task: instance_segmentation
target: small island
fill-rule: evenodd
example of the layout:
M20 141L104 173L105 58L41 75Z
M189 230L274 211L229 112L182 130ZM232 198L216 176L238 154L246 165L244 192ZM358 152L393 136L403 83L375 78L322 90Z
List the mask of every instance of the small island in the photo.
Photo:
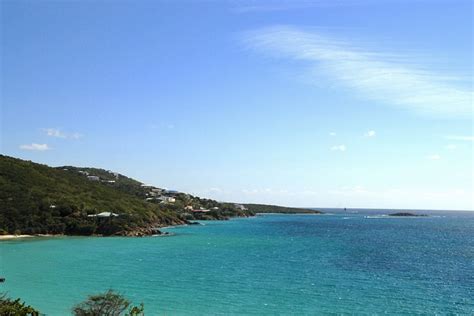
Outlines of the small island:
M401 217L425 217L428 215L424 214L418 214L407 212L396 212L398 213L393 213L388 215L388 216Z

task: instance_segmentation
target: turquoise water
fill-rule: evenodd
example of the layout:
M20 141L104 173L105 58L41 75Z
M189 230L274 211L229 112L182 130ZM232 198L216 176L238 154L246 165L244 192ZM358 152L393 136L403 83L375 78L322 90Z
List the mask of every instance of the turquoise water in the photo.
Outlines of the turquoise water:
M48 315L67 315L74 304L84 299L86 295L113 288L137 303L144 301L147 315L311 315L328 313L341 314L474 314L474 216L468 213L447 213L443 215L424 218L368 218L363 214L307 215L267 215L246 219L206 222L204 226L188 226L169 229L176 236L139 238L76 238L70 237L0 242L0 274L8 280L0 286L0 292L7 291L11 297L20 297Z

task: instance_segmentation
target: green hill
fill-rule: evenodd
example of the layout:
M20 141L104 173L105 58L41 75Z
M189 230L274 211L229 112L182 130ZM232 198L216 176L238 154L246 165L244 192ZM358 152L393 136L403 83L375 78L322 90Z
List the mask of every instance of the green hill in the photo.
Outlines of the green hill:
M299 214L303 213L312 214L318 214L323 213L320 211L311 209L301 208L287 207L274 205L256 204L244 204L245 207L250 211L254 213L273 213L296 214L300 213Z
M140 182L106 170L90 168L80 168L68 166L55 168L6 156L0 155L0 234L41 234L96 235L143 235L153 233L153 228L170 225L181 224L193 219L225 219L232 216L252 216L252 212L237 209L234 205L196 197L184 193L172 192L166 196L176 199L171 203L165 203L157 197L151 196L152 190L161 191L157 188L145 187ZM111 212L119 216L96 217L103 212ZM201 212L192 212L193 209L205 209Z

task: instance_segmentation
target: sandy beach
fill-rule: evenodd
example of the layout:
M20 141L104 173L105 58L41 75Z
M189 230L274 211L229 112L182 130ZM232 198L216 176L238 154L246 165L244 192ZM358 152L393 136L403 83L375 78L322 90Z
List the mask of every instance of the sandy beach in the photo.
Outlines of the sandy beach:
M59 235L45 234L27 235L22 235L24 234L18 235L14 235L8 234L10 235L0 235L0 241L5 240L9 240L23 238L43 237L48 237L57 236Z
M30 235L0 235L0 240L9 240L13 239L24 238L34 237L36 236Z

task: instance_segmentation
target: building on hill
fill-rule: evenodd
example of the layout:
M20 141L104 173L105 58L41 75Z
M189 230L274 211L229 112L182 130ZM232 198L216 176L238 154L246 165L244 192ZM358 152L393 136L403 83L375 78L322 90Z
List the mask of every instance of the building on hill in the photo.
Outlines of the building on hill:
M240 204L234 204L235 207L240 210L244 211L248 210L244 205Z
M97 176L96 176L90 175L92 176L87 176L88 180L93 181L100 181L100 178Z
M87 216L90 217L97 217L101 218L106 217L117 217L120 215L112 212L102 212L98 214L92 214Z
M177 200L173 197L165 196L161 196L156 199L161 200L161 203L173 203Z

